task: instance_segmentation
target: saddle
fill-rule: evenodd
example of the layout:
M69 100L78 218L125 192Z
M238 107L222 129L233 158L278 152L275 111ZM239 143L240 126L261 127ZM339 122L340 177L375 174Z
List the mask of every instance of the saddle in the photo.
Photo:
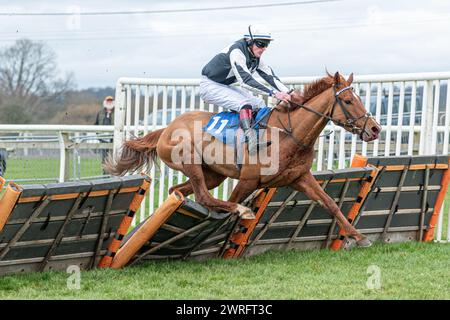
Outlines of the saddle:
M203 130L222 142L231 146L236 147L236 142L237 131L239 128L239 113L232 111L225 111L216 114L212 116L207 124L203 128ZM253 115L252 128L257 131L260 129L266 128L268 116L269 116L273 108L266 107L253 111ZM240 144L244 141L239 141Z
M238 134L238 130L240 129L239 122L239 113L232 111L224 111L212 116L208 122L203 128L204 131L215 137L215 138L232 147L236 150L235 157L236 168L241 171L244 161L244 150L243 146L246 138L243 134ZM257 130L266 128L268 119L270 114L273 109L271 108L265 107L252 112L252 129L256 131L256 136L259 140L260 136ZM270 145L272 141L267 141L263 142L258 142L258 148L266 147ZM246 173L240 172L245 175L250 174L252 169L248 169Z

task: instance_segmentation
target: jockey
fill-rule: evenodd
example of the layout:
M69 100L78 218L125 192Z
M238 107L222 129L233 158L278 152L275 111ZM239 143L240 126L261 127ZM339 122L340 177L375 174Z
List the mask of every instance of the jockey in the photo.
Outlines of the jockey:
M202 79L200 83L200 96L204 101L239 113L240 125L244 132L248 142L248 149L250 154L256 153L257 147L257 140L256 133L251 129L252 111L265 106L264 101L250 92L267 96L273 96L280 100L290 102L289 89L284 85L269 66L262 61L261 57L273 39L270 32L263 26L249 26L247 35L224 49L205 65L202 71ZM253 77L256 72L268 85L262 83ZM232 86L237 81L241 87Z

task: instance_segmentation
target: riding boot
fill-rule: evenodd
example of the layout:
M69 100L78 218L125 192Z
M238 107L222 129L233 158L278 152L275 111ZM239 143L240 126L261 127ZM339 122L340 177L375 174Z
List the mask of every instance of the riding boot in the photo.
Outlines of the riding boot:
M248 143L249 154L252 155L256 154L258 150L262 150L262 149L266 148L272 144L272 141L266 141L258 142L257 130L251 127L252 122L253 118L251 107L250 105L245 105L240 111L240 127L243 129L245 138Z
M244 133L248 146L248 150L250 155L256 154L258 148L257 143L257 136L255 130L251 128L252 114L252 107L249 105L244 105L240 111L239 115L240 123L240 127L243 129Z

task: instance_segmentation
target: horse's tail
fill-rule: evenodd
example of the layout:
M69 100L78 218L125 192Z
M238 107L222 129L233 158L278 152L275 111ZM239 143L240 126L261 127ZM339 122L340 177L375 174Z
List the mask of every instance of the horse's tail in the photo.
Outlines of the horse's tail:
M123 175L127 172L141 170L146 165L148 165L148 169L150 169L157 156L156 146L159 139L165 128L151 132L142 137L132 139L124 142L120 154L114 156L110 154L105 161L103 168L106 172L116 176Z

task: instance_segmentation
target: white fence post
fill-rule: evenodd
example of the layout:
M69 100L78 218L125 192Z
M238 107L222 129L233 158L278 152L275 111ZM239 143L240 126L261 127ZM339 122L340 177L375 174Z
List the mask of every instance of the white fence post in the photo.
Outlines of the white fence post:
M113 151L114 156L122 144L124 133L124 124L125 112L124 97L123 86L120 79L116 83L115 100L114 130Z
M432 126L433 116L433 83L431 80L427 80L424 87L423 91L423 95L422 116L422 128L421 132L419 154L428 155L432 154L432 134L433 130Z
M70 176L70 169L69 165L70 153L69 149L70 147L69 133L65 132L60 132L58 133L58 137L60 148L60 167L59 182L64 182L69 180Z

